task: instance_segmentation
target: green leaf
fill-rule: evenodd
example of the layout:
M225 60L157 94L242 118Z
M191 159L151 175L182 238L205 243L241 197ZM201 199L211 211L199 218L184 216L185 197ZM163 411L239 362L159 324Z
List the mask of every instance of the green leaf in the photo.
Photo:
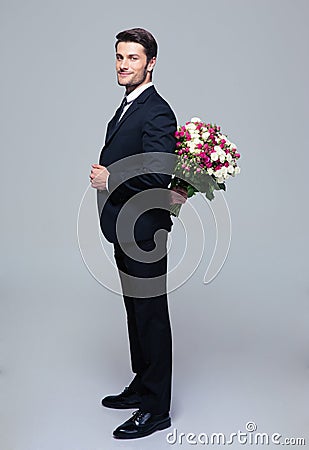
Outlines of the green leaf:
M224 190L225 192L226 190L226 185L223 183L217 183L220 189Z
M205 194L207 199L210 200L210 201L214 199L214 195L212 191L207 191Z
M196 189L195 189L190 185L189 184L187 189L188 197L191 197L196 194L194 193L197 192Z

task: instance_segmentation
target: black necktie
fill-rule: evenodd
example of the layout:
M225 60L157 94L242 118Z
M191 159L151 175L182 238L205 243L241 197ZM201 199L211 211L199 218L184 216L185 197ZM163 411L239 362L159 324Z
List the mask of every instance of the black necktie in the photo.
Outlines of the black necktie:
M118 121L122 114L125 107L128 103L127 101L127 97L125 96L122 101L122 103L121 103L119 112L117 121Z
M122 101L114 116L113 121L114 121L112 126L111 124L108 134L109 132L109 136L113 132L117 125L125 107L128 103L127 101L127 97L125 96Z

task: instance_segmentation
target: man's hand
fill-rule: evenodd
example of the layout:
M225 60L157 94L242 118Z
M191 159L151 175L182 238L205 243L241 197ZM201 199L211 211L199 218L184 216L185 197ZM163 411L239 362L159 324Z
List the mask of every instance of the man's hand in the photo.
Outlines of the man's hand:
M170 203L171 205L176 204L184 204L186 201L188 196L187 191L187 190L181 187L174 187L174 188L170 190Z
M90 178L91 186L96 189L101 190L105 190L106 188L106 181L109 174L108 170L105 167L98 164L92 164L92 169L90 174Z

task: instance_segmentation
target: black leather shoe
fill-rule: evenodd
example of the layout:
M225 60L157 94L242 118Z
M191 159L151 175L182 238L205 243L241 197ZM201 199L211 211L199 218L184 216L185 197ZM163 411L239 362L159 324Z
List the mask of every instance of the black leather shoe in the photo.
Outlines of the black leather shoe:
M171 420L168 412L164 414L155 415L151 413L138 410L133 413L131 418L116 428L113 432L113 436L118 439L133 439L142 437L147 436L153 433L158 430L162 430L171 426Z
M102 405L109 408L122 409L138 408L141 403L141 399L139 394L135 391L128 387L125 388L120 394L116 395L107 396L101 400Z

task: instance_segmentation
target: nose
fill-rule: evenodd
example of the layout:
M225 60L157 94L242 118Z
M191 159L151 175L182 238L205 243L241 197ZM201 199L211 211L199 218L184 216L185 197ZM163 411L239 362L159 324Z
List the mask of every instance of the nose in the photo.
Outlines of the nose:
M127 59L123 58L121 61L120 65L120 69L123 70L127 70L128 68L128 63Z

